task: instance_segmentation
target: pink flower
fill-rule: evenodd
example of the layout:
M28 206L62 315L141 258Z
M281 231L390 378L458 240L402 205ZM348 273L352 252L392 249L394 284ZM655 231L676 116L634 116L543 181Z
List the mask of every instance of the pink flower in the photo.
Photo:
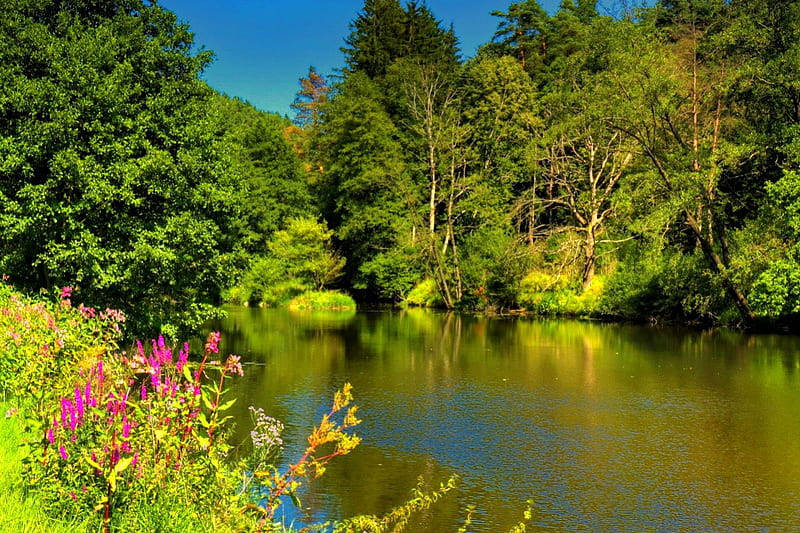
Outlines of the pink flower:
M73 290L71 286L66 286L61 289L60 298L63 299L61 300L70 298Z
M189 349L189 343L184 343L183 347L179 353L178 359L175 366L178 372L182 372L184 367L188 361Z
M59 448L59 452L63 460L67 460L68 459L68 455L64 445L61 445Z
M220 332L212 332L209 336L207 342L205 346L206 351L213 353L218 353L219 351L218 345L220 340Z
M237 374L243 377L243 372L242 365L240 361L240 356L234 355L229 355L224 367L223 372L227 374Z

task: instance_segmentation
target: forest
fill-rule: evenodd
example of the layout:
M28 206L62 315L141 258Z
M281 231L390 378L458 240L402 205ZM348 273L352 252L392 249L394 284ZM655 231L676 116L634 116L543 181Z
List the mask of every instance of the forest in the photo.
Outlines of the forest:
M800 4L790 0L679 0L609 13L592 0L565 0L550 14L534 0L514 2L496 13L497 29L471 59L461 56L456 28L445 26L423 1L366 0L343 37L344 66L338 73L319 73L313 66L299 83L293 118L263 112L246 102L215 92L201 78L212 58L176 14L149 0L6 0L0 32L0 273L26 291L73 286L75 302L124 310L133 328L175 335L218 315L220 303L279 305L308 290L334 289L351 295L361 304L421 305L453 309L731 326L793 328L800 311Z

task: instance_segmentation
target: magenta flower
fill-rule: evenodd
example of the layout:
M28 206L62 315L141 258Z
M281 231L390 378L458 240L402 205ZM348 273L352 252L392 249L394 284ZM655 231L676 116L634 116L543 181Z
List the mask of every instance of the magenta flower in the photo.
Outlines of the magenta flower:
M55 441L53 427L49 428L46 435L47 435L48 442L53 445Z
M175 366L178 372L182 372L188 360L189 352L189 343L184 343L183 347L179 353L178 359Z
M218 353L219 351L218 345L220 340L220 332L212 332L209 336L205 348L209 353Z
M59 448L59 452L63 460L67 460L68 459L68 455L64 445L61 445Z
M63 299L61 300L70 298L72 293L72 287L70 286L66 286L61 289L60 298Z
M77 415L77 418L79 422L83 420L84 414L84 400L83 393L80 388L81 387L76 387L74 391L76 411Z

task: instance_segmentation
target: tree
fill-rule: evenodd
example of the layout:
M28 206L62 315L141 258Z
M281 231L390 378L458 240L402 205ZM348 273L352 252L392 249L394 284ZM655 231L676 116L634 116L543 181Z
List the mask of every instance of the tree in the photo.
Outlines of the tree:
M458 64L458 44L453 29L444 29L424 3L413 1L409 2L404 9L397 0L365 0L364 6L356 19L350 24L351 32L345 41L347 46L343 48L348 73L362 72L372 79L382 78L393 63L404 58L427 64L438 64L440 69L453 70Z
M416 262L405 252L422 231L409 215L408 204L416 202L416 192L410 181L404 154L399 139L400 133L381 103L382 95L377 84L360 71L347 76L335 89L330 101L323 109L323 119L314 142L319 148L319 155L325 169L313 186L320 201L322 214L335 232L335 239L349 262L345 281L368 297L397 298L410 291L416 278Z
M0 270L10 275L18 286L34 290L55 285L77 285L77 298L89 305L115 306L124 309L145 329L176 319L188 323L202 318L197 309L210 309L232 273L233 234L229 231L240 206L221 133L208 113L214 94L198 77L211 58L209 51L193 52L193 37L186 25L179 24L174 14L151 2L136 0L124 2L56 1L29 2L12 0L5 3L0 30L0 168Z
M268 244L269 251L279 262L287 276L298 280L316 290L321 290L334 281L340 276L345 264L345 259L340 257L332 248L330 241L333 233L324 222L319 222L311 218L290 218L288 222L286 228L275 233Z
M701 55L700 50L703 28L689 20L671 45L658 33L646 25L635 28L630 26L624 37L628 44L617 51L605 85L611 91L603 96L616 105L615 116L608 119L611 126L633 140L651 165L654 190L662 207L683 220L711 272L717 276L744 322L755 318L743 291L730 272L730 258L724 213L726 200L720 185L724 172L735 172L750 154L745 138L746 126L737 110L726 97L727 81L724 68L713 68L710 57Z
M287 119L276 114L262 112L245 102L219 95L214 102L214 112L228 145L232 170L236 176L236 182L242 205L241 213L231 228L236 231L237 244L247 256L263 254L266 249L266 244L274 232L282 228L290 217L314 216L313 202L302 163L283 133L292 125Z
M386 70L397 58L402 57L407 46L403 39L405 14L398 0L365 0L363 8L356 18L350 25L351 33L345 40L346 46L341 49L344 54L348 72L362 72L372 79L382 76Z
M498 51L516 57L527 72L534 73L542 69L543 57L547 50L548 43L549 17L544 10L536 0L523 0L525 1L512 3L506 12L493 11L492 15L503 19L498 24L498 28L492 40L502 46Z
M296 113L294 123L301 128L305 129L311 126L317 126L320 120L321 109L327 101L330 88L324 77L318 73L312 65L309 67L308 76L304 78L300 78L299 82L301 87L291 107Z

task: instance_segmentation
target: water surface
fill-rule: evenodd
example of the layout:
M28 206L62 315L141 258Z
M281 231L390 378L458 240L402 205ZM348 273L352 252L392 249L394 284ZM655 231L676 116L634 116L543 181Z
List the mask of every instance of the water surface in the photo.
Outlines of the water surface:
M570 321L489 318L417 310L344 314L298 314L283 310L233 308L221 325L224 350L242 355L247 364L234 392L239 398L239 441L248 438L247 405L259 406L286 423L287 461L302 454L305 436L328 406L334 390L351 381L363 423L355 429L364 441L351 455L340 459L302 497L303 509L291 518L302 524L361 514L381 514L406 500L421 475L429 488L457 473L460 487L419 518L408 530L426 532L456 531L463 522L467 506L475 506L470 532L506 531L520 519L529 499L533 501L533 530L713 530L794 529L800 525L800 341L792 336L748 335L724 331L698 331Z

